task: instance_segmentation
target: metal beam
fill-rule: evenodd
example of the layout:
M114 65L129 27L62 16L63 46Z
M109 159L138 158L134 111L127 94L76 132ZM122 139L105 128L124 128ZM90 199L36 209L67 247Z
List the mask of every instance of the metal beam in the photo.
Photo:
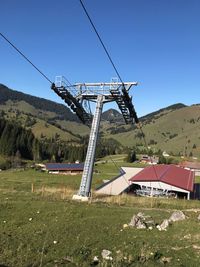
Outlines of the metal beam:
M96 107L95 112L93 119L92 124L89 141L86 158L81 182L80 187L78 194L73 196L73 199L76 200L87 201L88 199L91 195L91 187L93 172L95 157L96 148L100 123L100 120L102 112L104 97L105 96L99 95L97 99Z

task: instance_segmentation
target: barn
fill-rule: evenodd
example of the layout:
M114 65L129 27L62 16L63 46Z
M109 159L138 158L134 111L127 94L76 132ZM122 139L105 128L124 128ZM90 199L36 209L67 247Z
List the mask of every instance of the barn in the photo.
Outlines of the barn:
M59 174L68 174L73 175L82 174L84 166L84 163L46 163L45 165L48 172L48 173Z
M180 167L173 165L156 165L147 167L140 172L129 179L130 186L130 190L135 192L141 195L160 196L168 196L173 195L177 197L182 197L190 199L190 193L193 192L194 184L194 178L195 176L193 171L184 169Z

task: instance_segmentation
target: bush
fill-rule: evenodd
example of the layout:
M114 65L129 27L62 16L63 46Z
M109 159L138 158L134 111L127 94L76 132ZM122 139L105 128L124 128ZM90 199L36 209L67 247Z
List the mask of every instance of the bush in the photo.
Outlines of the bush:
M0 169L2 170L6 170L10 168L11 166L11 162L8 160L4 160L4 159L0 161Z
M193 149L196 149L196 144L194 144L193 147Z
M158 142L152 139L151 140L150 138L149 145L156 145L157 143Z
M131 163L135 161L136 161L137 157L136 159L136 155L135 151L129 151L129 152L126 159L127 162Z
M179 135L175 133L176 134L173 134L169 135L170 140L171 139Z
M166 164L166 159L162 154L159 158L159 160L158 164Z
M162 154L159 158L159 160L158 164L178 164L178 160L174 158L170 157L171 158L165 158Z

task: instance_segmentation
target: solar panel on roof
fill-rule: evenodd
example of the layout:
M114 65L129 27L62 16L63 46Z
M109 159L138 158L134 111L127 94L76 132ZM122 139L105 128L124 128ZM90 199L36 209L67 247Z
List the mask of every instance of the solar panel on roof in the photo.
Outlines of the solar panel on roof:
M83 170L84 166L84 163L78 163L80 164L74 163L47 163L46 166L47 169L50 170Z

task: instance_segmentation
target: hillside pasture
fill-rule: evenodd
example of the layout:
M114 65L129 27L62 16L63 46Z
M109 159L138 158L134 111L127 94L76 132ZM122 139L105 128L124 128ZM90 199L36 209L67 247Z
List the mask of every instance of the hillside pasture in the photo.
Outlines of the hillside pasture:
M124 195L114 197L96 196L94 190L104 179L109 178L118 173L118 169L107 157L103 163L99 162L95 167L98 172L94 176L92 187L92 200L87 203L72 202L71 196L78 191L81 176L55 175L34 170L4 171L0 172L0 209L1 213L0 230L1 247L0 252L0 265L9 267L48 266L81 266L86 267L95 265L93 260L96 255L99 260L98 266L112 267L137 266L199 266L200 248L200 224L197 218L200 213L200 201L194 201L135 197ZM184 221L176 222L166 231L138 229L127 227L122 226L129 223L133 215L142 212L152 217L156 224L160 224L163 219L168 218L175 209L182 209L188 218ZM101 253L104 248L112 252L112 260L108 261L102 259ZM119 168L123 163L116 155L115 159Z

